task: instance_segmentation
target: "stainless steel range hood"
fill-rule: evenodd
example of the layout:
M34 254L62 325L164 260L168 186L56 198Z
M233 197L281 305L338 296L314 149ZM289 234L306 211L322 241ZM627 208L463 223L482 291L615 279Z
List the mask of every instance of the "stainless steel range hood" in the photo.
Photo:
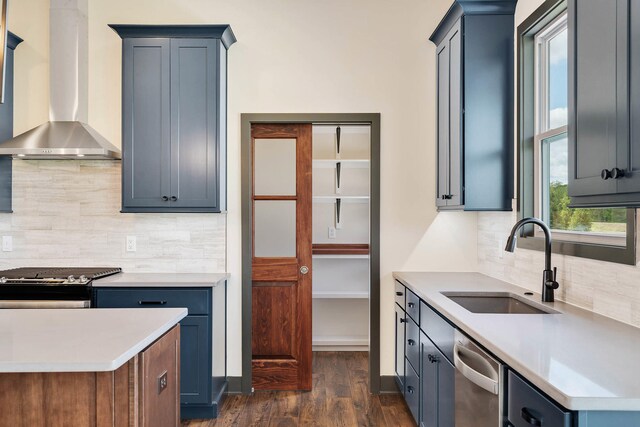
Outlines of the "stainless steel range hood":
M87 0L51 0L50 5L50 121L0 144L0 156L10 156L21 159L105 159L116 160L121 158L120 151L95 130L87 124L88 110L88 45Z

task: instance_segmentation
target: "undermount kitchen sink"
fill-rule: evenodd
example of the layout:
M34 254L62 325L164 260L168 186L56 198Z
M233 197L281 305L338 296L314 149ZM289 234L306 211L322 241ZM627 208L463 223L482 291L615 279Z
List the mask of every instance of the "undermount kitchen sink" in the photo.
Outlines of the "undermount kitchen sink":
M469 311L473 313L494 314L560 314L558 312L540 304L534 302L516 294L507 292L443 292L442 294Z

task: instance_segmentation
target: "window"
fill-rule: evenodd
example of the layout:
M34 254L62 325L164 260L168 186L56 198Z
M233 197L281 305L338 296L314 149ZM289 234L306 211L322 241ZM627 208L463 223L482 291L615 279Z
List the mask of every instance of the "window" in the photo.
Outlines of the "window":
M519 38L519 121L519 195L520 211L523 216L534 216L542 219L551 229L555 242L554 251L567 254L624 263L635 264L635 211L622 208L570 209L567 189L568 179L568 145L567 124L569 100L568 95L568 35L566 5L565 1L548 0L518 28ZM541 230L530 228L525 231L525 239L519 239L519 246L537 249L542 249Z

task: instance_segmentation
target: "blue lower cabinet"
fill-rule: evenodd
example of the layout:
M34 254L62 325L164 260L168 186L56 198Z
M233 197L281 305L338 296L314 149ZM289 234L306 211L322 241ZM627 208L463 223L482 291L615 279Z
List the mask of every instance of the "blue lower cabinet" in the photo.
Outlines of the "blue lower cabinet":
M407 317L406 314L402 308L396 304L395 309L395 337L396 341L395 350L395 378L399 391L404 394L405 380L405 333Z
M572 413L548 399L518 376L513 371L509 371L508 376L508 395L507 399L508 405L508 421L515 427L542 426L544 421L544 427L572 427Z
M415 421L418 422L419 417L420 399L420 389L419 376L408 361L406 363L405 391L404 396L407 404Z
M204 351L200 351L200 343L206 343L211 334L210 320L208 316L195 315L193 316L188 316L180 322L181 356L180 354L181 377L180 385L181 403L186 404L198 404L207 403L208 399L211 394L211 381L208 381L208 372L210 365L210 354Z
M453 365L423 331L420 335L421 357L421 366L420 379L421 389L420 416L419 427L454 427L455 421L455 369Z
M181 352L180 357L180 398L182 419L207 418L216 418L227 386L226 374L213 375L212 367L215 363L212 353L212 328L225 328L225 313L214 313L212 307L217 298L226 299L226 285L221 284L214 288L94 288L94 308L139 308L186 307L190 312L180 323ZM224 301L215 307L225 307ZM221 345L226 345L223 338ZM224 366L225 361L220 361Z

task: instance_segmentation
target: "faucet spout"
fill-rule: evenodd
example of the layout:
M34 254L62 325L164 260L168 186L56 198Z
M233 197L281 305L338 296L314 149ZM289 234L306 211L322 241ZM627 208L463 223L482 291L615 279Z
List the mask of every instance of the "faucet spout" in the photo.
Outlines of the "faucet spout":
M540 227L543 231L545 238L545 267L543 273L542 296L542 302L554 302L554 290L558 288L560 284L556 281L557 271L555 267L552 271L551 264L552 242L550 229L544 222L537 218L523 218L514 225L508 237L507 242L505 247L505 251L514 252L516 240L516 235L521 227L527 224L534 224Z

